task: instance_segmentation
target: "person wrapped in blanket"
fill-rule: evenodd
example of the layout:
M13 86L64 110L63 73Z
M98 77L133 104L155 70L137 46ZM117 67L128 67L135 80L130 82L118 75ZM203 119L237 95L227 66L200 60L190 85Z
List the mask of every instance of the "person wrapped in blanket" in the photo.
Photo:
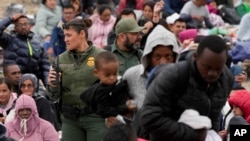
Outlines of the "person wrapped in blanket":
M126 81L119 80L118 77L118 72L119 62L117 58L113 53L109 52L103 52L99 54L98 55L95 60L95 66L94 73L97 78L99 78L99 83L96 83L84 92L82 93L80 97L82 100L87 102L87 105L91 106L92 111L95 112L104 118L107 118L112 116L115 117L119 115L125 116L129 118L133 117L132 116L131 114L136 108L136 106L128 92L127 84Z

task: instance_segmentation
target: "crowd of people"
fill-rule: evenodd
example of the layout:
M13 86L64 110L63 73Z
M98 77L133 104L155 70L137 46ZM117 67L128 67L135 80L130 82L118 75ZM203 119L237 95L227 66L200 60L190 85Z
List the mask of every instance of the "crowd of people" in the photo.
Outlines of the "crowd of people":
M6 141L60 141L149 141L230 141L230 125L250 125L250 91L241 84L248 79L248 74L240 63L250 58L250 52L248 48L250 37L247 26L250 19L250 15L247 10L239 12L240 6L248 4L241 1L223 0L103 0L88 1L84 0L42 0L35 17L35 24L31 26L30 19L23 13L17 13L5 18L0 21L0 45L3 50L3 75L0 79L0 139ZM231 24L222 14L222 7L232 10L241 18L237 31L233 33L224 27ZM14 24L14 29L10 32L5 31L10 24Z

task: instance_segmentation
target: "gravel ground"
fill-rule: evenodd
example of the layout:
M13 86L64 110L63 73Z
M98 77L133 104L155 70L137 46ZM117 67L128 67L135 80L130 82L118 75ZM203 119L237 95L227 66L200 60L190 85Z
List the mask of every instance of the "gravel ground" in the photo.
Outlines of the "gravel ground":
M0 5L0 18L3 18L4 16L4 12L9 4L14 3L21 4L23 5L25 9L27 14L35 14L36 10L37 11L39 4L32 2L35 0L1 0Z

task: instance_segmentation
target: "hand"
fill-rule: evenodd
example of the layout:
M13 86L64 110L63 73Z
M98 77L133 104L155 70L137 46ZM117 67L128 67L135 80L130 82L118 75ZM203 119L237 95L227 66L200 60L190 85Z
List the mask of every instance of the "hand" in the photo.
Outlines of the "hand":
M143 34L147 34L149 31L153 26L153 25L152 21L149 21L144 24L144 29L142 30Z
M107 127L109 127L119 122L117 118L115 117L109 117L105 119L105 123Z
M186 48L187 47L193 43L194 43L193 39L187 39L183 41L182 48Z
M25 15L21 13L17 13L19 14L16 14L11 17L12 19L12 21L16 21L18 19L22 16L23 16Z
M126 103L127 106L130 112L131 112L135 111L137 107L133 100L127 100Z
M221 136L222 140L225 140L227 136L227 131L226 130L222 130L221 132L220 130L218 134Z
M48 79L48 85L50 85L52 87L57 87L57 85L53 85L52 82L56 80L56 71L53 69L52 68L49 72ZM59 77L61 77L61 73L59 73Z
M154 5L154 13L160 13L161 12L163 8L165 3L164 2L163 0L162 0L158 2Z
M205 19L201 16L197 15L192 15L192 19L198 20L199 22L203 22L204 20Z

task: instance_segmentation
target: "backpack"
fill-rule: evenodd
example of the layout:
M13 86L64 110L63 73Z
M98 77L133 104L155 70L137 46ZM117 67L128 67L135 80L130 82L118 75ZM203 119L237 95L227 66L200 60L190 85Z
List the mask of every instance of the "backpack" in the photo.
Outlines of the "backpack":
M243 17L245 14L250 12L250 5L248 5L248 4L243 2L243 3L236 7L235 7L237 14L241 17Z
M221 5L218 7L219 13L224 21L230 24L236 25L240 23L241 19L241 17L237 14L236 10L232 7L230 7L225 5Z

